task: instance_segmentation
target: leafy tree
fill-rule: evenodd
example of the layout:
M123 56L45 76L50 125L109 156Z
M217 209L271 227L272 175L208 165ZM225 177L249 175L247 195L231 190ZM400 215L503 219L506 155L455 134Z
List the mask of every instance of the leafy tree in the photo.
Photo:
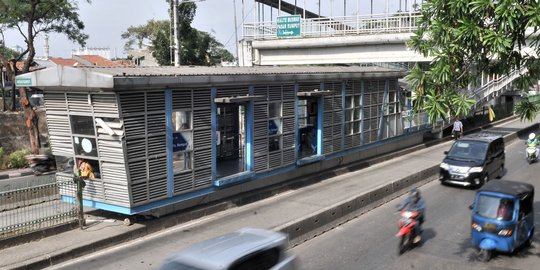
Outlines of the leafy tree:
M186 2L179 5L178 12L179 16L181 48L180 53L181 64L186 65L214 65L224 61L230 61L234 59L231 53L226 50L222 44L209 34L190 27L196 13L196 4ZM126 51L132 48L136 43L139 49L145 42L151 45L152 54L156 59L160 65L171 65L172 60L170 53L171 39L171 27L170 20L160 20L158 21L150 20L147 24L138 26L131 26L122 34L122 38L127 40L124 47Z
M418 29L411 38L410 46L427 57L434 57L427 71L417 65L407 77L419 100L415 104L415 111L426 110L431 121L440 118L446 119L447 115L466 115L474 101L472 92L468 89L470 85L477 85L482 72L505 75L514 70L519 70L524 67L529 70L522 80L525 86L532 81L526 78L537 78L539 73L538 62L535 57L539 52L540 36L527 33L530 29L537 34L540 24L540 4L534 0L475 0L471 1L457 0L425 0L421 7L421 18L417 21ZM522 49L527 47L527 39L532 40L529 45L532 49L532 53Z
M0 27L7 29L14 29L18 31L23 38L27 46L25 50L15 59L9 61L4 58L0 59L5 65L10 66L12 70L12 79L19 72L24 73L29 71L34 61L35 53L34 39L40 34L53 33L60 33L65 35L70 40L78 43L83 47L88 36L81 31L84 29L84 24L79 18L77 1L71 0L0 0ZM24 112L27 126L29 130L32 153L38 153L40 144L39 139L39 133L37 125L37 115L27 99L27 88L19 88L21 106ZM22 70L18 71L15 63L24 58Z

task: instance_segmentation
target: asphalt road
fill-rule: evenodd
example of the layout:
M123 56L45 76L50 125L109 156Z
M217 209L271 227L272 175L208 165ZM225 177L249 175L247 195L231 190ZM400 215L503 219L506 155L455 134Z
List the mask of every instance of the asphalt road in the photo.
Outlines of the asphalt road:
M397 257L397 239L395 235L397 228L397 216L395 207L403 198L396 199L343 225L295 247L290 251L300 257L301 269L460 269L492 269L497 267L515 269L535 269L540 263L540 248L536 247L527 250L515 256L498 256L486 264L475 261L473 250L469 243L469 233L470 211L468 207L474 196L474 190L442 186L436 180L421 188L427 201L427 211L424 231L425 241L424 245ZM192 221L180 226L132 241L54 266L48 269L154 269L169 255L177 251L178 243L187 244L181 235L192 227ZM533 178L540 191L540 163L529 165L525 162L523 141L518 140L506 147L506 163L507 173L503 178L530 182ZM540 225L540 197L536 195L536 221ZM538 232L535 239L540 239Z
M4 179L0 179L0 190L4 191L35 186L45 184L56 182L54 172L50 172L40 176L36 176L32 175L26 176L16 177Z
M345 224L293 248L291 252L299 256L303 269L315 270L320 269L436 269L539 269L540 261L540 234L537 230L533 247L521 250L515 254L496 255L489 263L479 262L470 241L470 211L468 207L474 199L475 190L440 185L439 181L433 181L420 189L426 201L427 206L426 221L424 225L424 244L398 257L397 252L398 241L396 235L398 218L396 207L405 197L400 197ZM520 139L506 146L506 173L502 179L521 181L532 183L540 191L540 163L529 165L524 159L525 147ZM535 226L540 229L540 197L537 193L535 200Z

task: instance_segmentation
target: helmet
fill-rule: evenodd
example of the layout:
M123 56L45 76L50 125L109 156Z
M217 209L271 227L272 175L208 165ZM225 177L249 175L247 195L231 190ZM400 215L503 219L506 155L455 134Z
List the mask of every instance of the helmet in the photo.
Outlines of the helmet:
M530 133L529 136L529 140L532 140L536 137L535 133Z
M416 188L412 189L409 193L409 195L414 203L417 203L420 199L420 191L417 189Z

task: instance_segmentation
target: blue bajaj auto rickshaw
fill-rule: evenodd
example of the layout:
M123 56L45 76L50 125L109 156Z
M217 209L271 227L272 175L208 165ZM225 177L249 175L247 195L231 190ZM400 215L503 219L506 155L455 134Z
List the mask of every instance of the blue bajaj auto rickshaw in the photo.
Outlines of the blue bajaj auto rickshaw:
M489 261L494 251L505 252L512 252L518 247L522 245L530 245L534 234L534 213L533 209L534 195L534 187L530 184L511 181L499 180L497 181L490 181L477 191L475 200L472 206L472 244L479 249L479 259L483 261Z

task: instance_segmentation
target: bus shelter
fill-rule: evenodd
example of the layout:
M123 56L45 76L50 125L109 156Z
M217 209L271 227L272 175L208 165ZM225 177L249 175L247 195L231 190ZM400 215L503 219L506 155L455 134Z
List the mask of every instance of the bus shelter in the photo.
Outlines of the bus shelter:
M322 168L336 166L338 158L341 165L381 153L381 146L392 144L385 151L397 150L420 142L404 132L402 114L404 101L397 81L406 75L406 70L375 67L112 67L67 67L57 66L17 76L18 85L43 90L51 149L58 162L57 181L72 181L75 168L88 178L83 192L84 204L96 208L129 215L167 209L171 211L194 206L281 182L285 182ZM323 166L309 166L320 162Z

